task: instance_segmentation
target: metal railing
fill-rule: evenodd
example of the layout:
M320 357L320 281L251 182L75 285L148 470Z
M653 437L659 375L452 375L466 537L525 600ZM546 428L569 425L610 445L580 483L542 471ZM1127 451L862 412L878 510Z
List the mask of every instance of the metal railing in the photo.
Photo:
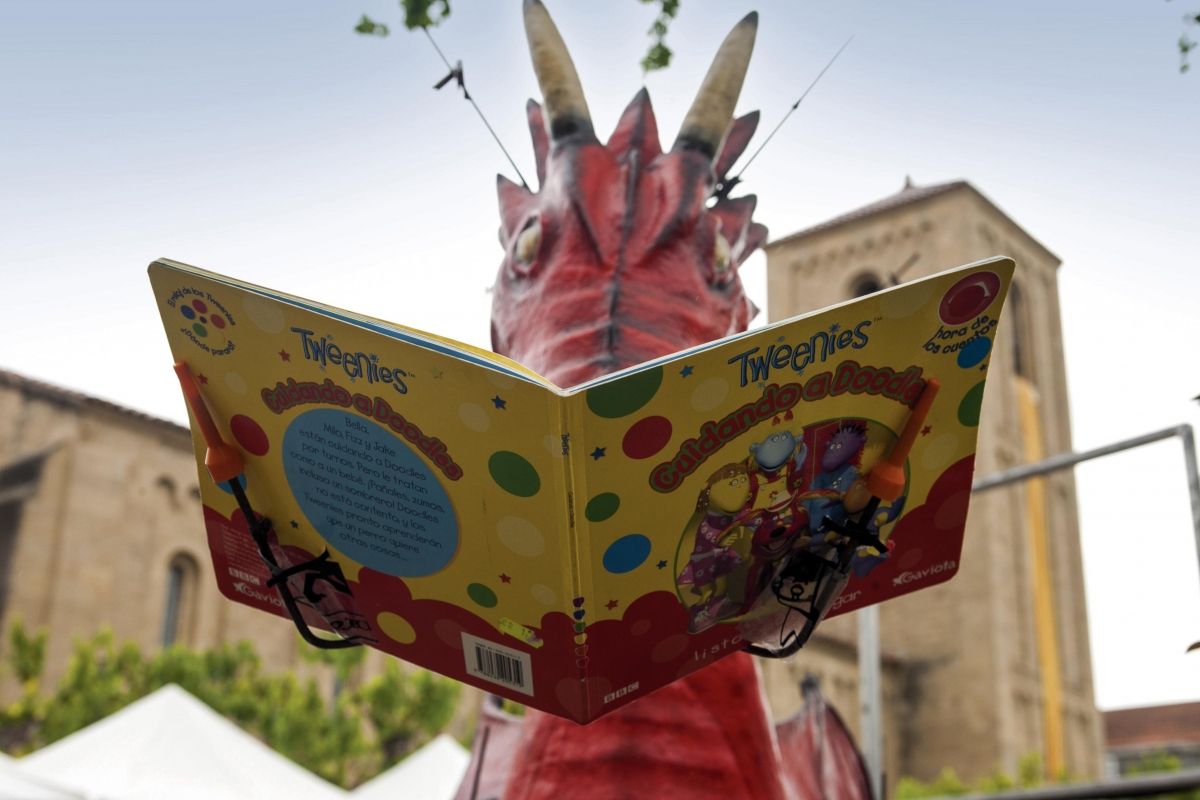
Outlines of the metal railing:
M974 494L1075 466L1080 463L1178 436L1183 446L1186 473L1192 513L1193 530L1197 552L1198 564L1200 564L1200 473L1198 467L1192 426L1188 424L1183 424L1079 453L1064 453L1030 464L1002 471L976 480L972 487Z

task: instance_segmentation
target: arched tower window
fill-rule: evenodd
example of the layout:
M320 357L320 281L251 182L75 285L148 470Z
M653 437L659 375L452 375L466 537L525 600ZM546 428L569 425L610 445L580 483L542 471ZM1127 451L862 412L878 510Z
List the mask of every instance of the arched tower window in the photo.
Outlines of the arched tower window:
M165 605L162 633L162 646L168 646L175 643L189 644L193 634L199 567L196 560L189 554L180 552L173 555L168 563Z
M882 282L878 276L873 273L865 273L856 277L851 286L852 296L856 298L866 296L884 289Z
M1019 285L1014 281L1010 287L1008 297L1008 309L1012 364L1015 376L1028 380L1032 380L1032 375L1029 350L1028 323L1028 310L1025 299Z
M14 563L25 503L35 495L40 485L43 471L49 450L14 460L0 468L0 617L4 613L7 603L15 570Z

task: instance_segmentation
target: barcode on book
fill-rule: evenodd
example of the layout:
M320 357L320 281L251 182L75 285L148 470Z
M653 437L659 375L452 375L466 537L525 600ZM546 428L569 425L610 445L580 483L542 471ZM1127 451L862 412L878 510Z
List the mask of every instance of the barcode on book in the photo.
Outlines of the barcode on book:
M468 674L518 691L529 696L534 695L530 655L471 635L463 631L462 638L466 669Z

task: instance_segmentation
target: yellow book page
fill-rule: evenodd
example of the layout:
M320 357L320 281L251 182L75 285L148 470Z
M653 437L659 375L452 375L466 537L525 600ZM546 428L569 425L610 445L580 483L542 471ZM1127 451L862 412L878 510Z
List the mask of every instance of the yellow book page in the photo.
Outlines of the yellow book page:
M255 511L272 519L282 558L294 565L328 552L348 584L345 613L354 617L353 632L385 652L524 702L553 695L562 670L574 671L569 629L573 595L568 542L567 470L562 437L561 400L552 388L498 369L477 351L437 350L316 304L173 263L157 262L150 267L151 281L174 359L188 364L223 437L246 457L241 481ZM229 488L215 484L203 466L206 444L193 425L202 501L217 582L229 598L275 613L284 613ZM546 645L546 616L556 614L566 632L557 647ZM308 611L311 623L342 628Z
M828 613L838 614L946 580L956 573L969 495L981 400L999 317L1014 265L1003 258L951 271L659 360L572 391L571 435L579 522L589 665L588 713L601 714L756 641L778 643L805 618L777 598L783 592L791 601L822 588L789 572L808 558L837 559L835 528L867 505L870 470L890 452L931 378L941 386L904 465L903 495L880 503L865 524L887 547L850 549L850 580Z
M282 300L291 304L312 309L333 316L372 325L387 331L407 336L417 341L441 345L448 349L474 358L478 363L489 364L500 370L517 374L534 382L557 389L554 384L522 364L505 356L449 338L368 315L361 314L256 285L239 279L216 273L169 259L159 259L156 263L255 293L264 297Z

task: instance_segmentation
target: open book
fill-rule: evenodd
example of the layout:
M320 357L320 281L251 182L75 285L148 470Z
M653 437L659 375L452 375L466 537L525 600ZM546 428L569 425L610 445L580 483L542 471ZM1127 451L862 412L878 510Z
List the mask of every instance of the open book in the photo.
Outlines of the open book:
M585 723L752 642L787 639L794 599L809 591L789 565L843 551L850 583L820 597L820 616L839 614L947 580L958 569L984 381L1013 262L998 257L668 356L573 388L560 388L509 359L449 340L164 260L151 264L150 277L175 360L185 365L219 434L245 458L237 486L272 526L270 548L282 579L310 622L425 667L557 715ZM206 526L217 580L226 597L274 613L287 614L232 490L205 471L206 436L193 424ZM898 495L864 508L871 470L891 452L932 379L941 386L903 461ZM838 525L853 517L866 533L848 549ZM280 570L317 563L318 572Z

